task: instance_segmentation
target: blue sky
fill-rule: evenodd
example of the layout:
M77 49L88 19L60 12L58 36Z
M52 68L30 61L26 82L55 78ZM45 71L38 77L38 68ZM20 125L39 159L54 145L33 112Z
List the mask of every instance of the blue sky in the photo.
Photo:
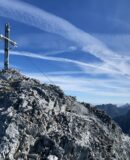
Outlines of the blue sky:
M94 104L105 103L113 103L117 104L130 103L130 26L130 1L128 0L53 0L0 0L0 33L4 33L4 26L6 22L9 22L11 26L11 38L18 42L18 48L11 49L10 54L10 66L16 68L28 76L36 78L47 83L53 82L54 84L58 85L69 95L77 96L77 100L84 101ZM3 69L3 43L1 40L0 45L0 65Z

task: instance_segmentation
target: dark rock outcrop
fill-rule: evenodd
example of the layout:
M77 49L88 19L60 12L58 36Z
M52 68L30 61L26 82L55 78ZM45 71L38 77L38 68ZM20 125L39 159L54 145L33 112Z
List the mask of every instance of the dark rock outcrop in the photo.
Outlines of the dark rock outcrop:
M63 92L59 87L53 85L41 84L39 81L32 79L26 77L14 70L10 70L6 71L1 71L0 74L0 160L70 160L130 160L130 138L124 135L119 127L102 111L100 111L84 103L80 103L76 101L73 97L66 96Z

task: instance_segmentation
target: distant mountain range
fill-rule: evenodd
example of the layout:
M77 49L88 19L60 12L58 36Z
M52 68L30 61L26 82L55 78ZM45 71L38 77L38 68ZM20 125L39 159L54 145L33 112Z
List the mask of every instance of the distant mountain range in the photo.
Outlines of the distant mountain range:
M108 104L103 104L101 105L96 105L95 107L106 112L117 124L118 122L118 125L122 128L123 132L129 134L130 136L130 104L126 104L119 107L116 106L118 105Z
M130 109L127 113L127 114L120 116L119 116L115 118L114 117L115 122L117 122L124 132L125 133L129 134L130 136Z
M101 105L96 105L95 107L106 112L111 118L113 118L127 114L127 113L130 109L130 104L126 104L119 107L116 106L118 105L108 104L103 104Z

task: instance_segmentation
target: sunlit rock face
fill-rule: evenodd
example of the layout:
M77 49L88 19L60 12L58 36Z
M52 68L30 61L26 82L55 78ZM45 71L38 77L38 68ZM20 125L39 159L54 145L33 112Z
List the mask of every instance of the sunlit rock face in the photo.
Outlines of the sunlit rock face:
M98 111L87 104L77 102L75 98L73 97L66 96L62 90L58 87L53 85L42 84L38 81L34 79L31 79L22 75L18 72L14 70L10 70L6 71L1 71L0 74L0 160L70 160L130 160L130 139L122 133L121 129L102 111Z

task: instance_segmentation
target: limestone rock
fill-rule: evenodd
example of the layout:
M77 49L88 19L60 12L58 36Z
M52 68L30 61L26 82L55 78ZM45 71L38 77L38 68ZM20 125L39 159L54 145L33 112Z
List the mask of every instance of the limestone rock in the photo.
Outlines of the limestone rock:
M70 96L66 96L62 90L58 87L53 85L42 84L37 80L28 78L22 75L18 72L14 70L10 70L6 71L0 71L0 160L70 160L130 160L130 138L123 134L121 129L103 112L96 109L87 104L77 102L75 98Z

